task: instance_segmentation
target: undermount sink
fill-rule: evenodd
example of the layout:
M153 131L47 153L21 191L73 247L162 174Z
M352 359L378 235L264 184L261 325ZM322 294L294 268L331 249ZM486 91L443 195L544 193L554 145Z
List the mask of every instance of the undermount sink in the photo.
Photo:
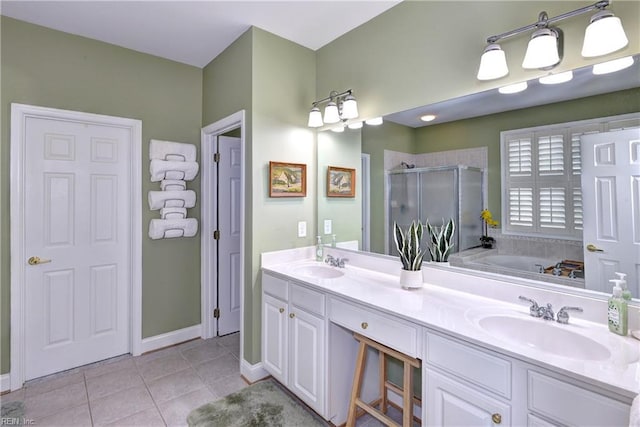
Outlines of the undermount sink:
M498 315L489 315L478 320L478 326L496 338L543 351L554 355L581 360L599 361L608 359L612 356L610 350L598 342L584 335L572 331L565 325L561 325L540 319L534 318L526 318L502 314Z
M344 272L336 268L324 265L318 264L320 265L307 265L296 267L294 270L295 273L304 276L312 278L325 279L330 279L342 277L344 274Z

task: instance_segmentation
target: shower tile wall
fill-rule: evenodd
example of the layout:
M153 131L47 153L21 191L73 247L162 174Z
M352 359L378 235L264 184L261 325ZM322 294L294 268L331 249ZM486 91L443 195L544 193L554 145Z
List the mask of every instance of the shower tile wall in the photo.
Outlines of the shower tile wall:
M582 241L523 236L517 235L504 235L497 229L489 229L489 235L496 239L495 249L497 249L498 254L519 255L545 258L558 261L567 260L583 261L583 254Z
M463 165L473 167L481 168L486 170L488 167L488 147L481 147L479 148L452 150L430 153L412 154L388 150L384 150L384 166L385 170L390 170L402 168L401 162L415 165L415 167L426 167L449 166Z

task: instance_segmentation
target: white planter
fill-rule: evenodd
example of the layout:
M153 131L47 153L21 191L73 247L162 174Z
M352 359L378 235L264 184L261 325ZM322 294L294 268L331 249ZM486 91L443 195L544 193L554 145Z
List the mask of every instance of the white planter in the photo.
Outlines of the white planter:
M423 276L421 270L413 271L401 269L400 276L400 283L403 289L417 289L422 287L423 281Z

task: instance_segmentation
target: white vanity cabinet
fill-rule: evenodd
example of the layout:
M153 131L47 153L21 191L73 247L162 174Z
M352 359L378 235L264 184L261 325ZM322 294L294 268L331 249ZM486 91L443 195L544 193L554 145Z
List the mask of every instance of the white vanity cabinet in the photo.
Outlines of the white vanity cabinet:
M321 415L325 414L325 388L326 332L325 295L293 282L263 273L262 278L263 293L262 298L262 359L264 367L271 375L288 388L302 400Z
M423 361L423 402L423 416L428 426L469 425L480 426L518 426L539 427L562 426L628 426L630 406L601 389L504 355L425 329L425 357Z

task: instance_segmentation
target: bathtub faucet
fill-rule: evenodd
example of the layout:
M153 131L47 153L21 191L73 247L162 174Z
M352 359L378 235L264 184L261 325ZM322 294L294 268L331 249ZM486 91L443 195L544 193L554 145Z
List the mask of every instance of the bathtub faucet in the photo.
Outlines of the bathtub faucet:
M544 273L544 269L543 265L539 264L535 264L535 267L539 268L538 269L538 273Z

